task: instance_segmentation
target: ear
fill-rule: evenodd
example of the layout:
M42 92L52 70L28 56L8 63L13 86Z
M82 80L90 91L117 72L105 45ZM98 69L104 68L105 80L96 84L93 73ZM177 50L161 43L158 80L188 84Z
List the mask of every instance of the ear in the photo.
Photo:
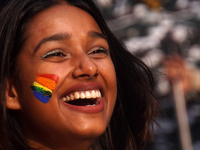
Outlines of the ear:
M20 106L18 94L16 88L17 90L16 83L15 84L14 79L10 77L10 78L7 79L6 84L6 105L8 109L17 110L21 109L21 106Z

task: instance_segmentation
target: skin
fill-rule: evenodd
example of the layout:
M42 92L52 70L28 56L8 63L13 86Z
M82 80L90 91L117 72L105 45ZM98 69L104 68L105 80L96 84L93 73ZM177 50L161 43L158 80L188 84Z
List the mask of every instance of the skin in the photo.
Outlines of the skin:
M17 63L19 70L19 75L14 76L18 82L14 85L16 92L16 101L14 102L18 107L12 107L19 110L18 114L21 122L31 146L44 149L68 149L73 150L81 149L83 150L90 149L95 140L102 134L103 134L110 120L116 100L117 90L115 70L109 54L109 47L107 41L103 37L102 33L94 19L86 12L78 8L65 4L57 5L42 12L36 16L28 23L27 28L26 37L28 37L19 55ZM83 84L89 87L92 83L97 83L102 86L103 96L103 108L101 111L92 113L75 110L65 106L62 98L72 86L79 84ZM55 74L60 78L53 91L52 96L49 102L45 104L40 101L33 95L33 91L30 87L35 80L38 74ZM62 38L51 41L41 43L42 39L58 34L65 38ZM46 54L51 51L57 52L58 56L52 55L42 58ZM105 49L108 53L100 51L94 52L95 50L99 50L100 47ZM11 110L12 106L8 105Z

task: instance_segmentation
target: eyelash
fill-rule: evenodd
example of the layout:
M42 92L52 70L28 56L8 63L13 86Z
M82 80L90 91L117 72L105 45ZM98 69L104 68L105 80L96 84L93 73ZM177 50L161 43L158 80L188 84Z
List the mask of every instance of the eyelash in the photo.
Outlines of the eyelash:
M54 50L56 51L52 51L48 52L41 57L44 59L51 57L65 57L69 58L72 56L69 54L64 54L66 53L61 50ZM90 55L94 56L94 58L97 57L101 58L105 57L108 53L108 50L104 49L106 48L100 47L98 48L96 48L88 53Z
M93 51L91 53L95 54L98 53L103 53L108 54L108 50L107 50L104 48L100 47L100 48Z
M57 51L51 51L42 56L42 58L47 58L53 56L57 57L57 56L61 57L65 57L66 55L68 58L70 54L64 54L64 52L59 50Z

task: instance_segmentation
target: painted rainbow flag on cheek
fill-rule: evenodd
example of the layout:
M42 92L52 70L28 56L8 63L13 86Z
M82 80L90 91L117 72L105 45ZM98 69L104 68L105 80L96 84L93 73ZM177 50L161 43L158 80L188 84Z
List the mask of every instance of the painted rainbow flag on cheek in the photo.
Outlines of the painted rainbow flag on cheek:
M59 78L57 75L53 74L40 74L42 75L38 75L38 77L37 77L35 82L33 82L33 86L32 84L31 88L33 91L34 96L39 100L44 103L47 103L50 99L52 96L52 92L55 88Z

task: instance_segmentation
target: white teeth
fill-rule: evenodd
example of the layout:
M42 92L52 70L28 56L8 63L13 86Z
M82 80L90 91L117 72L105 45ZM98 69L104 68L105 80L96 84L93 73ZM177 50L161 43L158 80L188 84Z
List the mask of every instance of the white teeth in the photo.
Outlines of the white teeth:
M87 99L93 98L92 97L89 91L86 91L85 95Z
M96 96L97 98L101 97L100 94L100 92L98 91L96 91Z
M82 91L81 94L80 98L82 99L85 99L85 95Z
M89 91L75 92L70 94L65 97L62 98L62 100L68 102L68 101L72 101L78 99L90 99L95 98L93 99L97 98L101 98L101 92L98 90L93 90Z
M93 104L91 105L85 105L88 106L95 106L97 104Z
M101 92L99 92L99 97L101 97Z
M68 96L66 97L67 101L70 101L70 97Z
M96 98L96 93L93 89L91 93L92 98Z
M78 92L77 93L76 91L74 95L75 99L79 99L80 96Z
M67 100L66 97L63 97L63 101L66 101Z
M71 100L74 100L74 95L70 95Z

